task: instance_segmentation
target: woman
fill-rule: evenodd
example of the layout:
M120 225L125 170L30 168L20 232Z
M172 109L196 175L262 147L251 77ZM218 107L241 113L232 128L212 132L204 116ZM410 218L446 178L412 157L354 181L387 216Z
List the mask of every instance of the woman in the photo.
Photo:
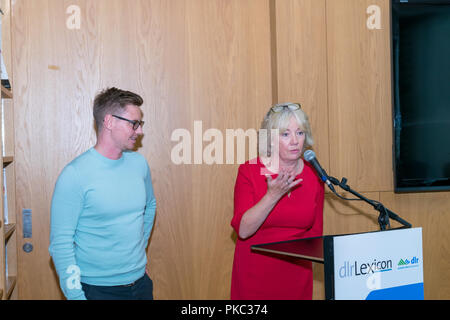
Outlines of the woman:
M261 132L266 132L268 136L260 136L259 158L242 164L239 168L234 191L234 214L231 224L238 235L235 251L232 275L231 299L312 299L312 263L304 260L251 251L251 245L321 236L323 229L323 211L324 189L322 183L309 163L302 159L303 151L313 144L310 127L307 116L301 109L299 103L276 104L269 110L262 123Z

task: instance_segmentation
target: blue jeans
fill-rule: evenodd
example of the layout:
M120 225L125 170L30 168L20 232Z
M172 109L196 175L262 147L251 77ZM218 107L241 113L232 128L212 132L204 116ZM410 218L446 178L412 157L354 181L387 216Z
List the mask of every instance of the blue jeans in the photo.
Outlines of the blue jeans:
M84 292L87 300L153 300L153 282L149 277L146 272L143 277L140 278L131 284L119 286L100 286L81 283Z

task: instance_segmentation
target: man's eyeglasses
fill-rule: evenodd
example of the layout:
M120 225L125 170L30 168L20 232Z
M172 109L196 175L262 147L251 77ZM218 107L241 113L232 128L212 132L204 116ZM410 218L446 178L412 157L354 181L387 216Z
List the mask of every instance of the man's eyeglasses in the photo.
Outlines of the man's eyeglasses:
M144 123L144 121L138 120L130 120L116 115L112 115L112 116L121 120L127 121L128 122L132 124L132 126L133 130L137 130L139 127L139 126L143 127Z
M301 109L301 105L298 103L287 103L289 104L284 104L276 105L271 108L271 111L275 113L280 112L286 108L290 109L288 110L294 111L300 109Z

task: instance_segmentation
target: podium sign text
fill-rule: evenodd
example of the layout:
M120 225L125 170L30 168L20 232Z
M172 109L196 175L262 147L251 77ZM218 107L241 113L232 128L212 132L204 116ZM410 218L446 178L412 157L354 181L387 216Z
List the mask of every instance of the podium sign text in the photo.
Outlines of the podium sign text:
M334 257L334 299L358 300L365 299L372 299L379 300L408 299L419 300L424 299L423 276L422 228L414 228L410 229L401 229L368 233L340 236L333 237Z

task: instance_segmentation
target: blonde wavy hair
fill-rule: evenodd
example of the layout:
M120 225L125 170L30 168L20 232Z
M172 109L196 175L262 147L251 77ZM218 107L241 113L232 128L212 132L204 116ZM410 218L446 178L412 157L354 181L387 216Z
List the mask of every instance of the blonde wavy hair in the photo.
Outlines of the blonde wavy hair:
M287 128L291 119L292 118L296 119L300 129L305 132L305 140L302 152L309 148L311 148L314 142L308 117L305 112L301 109L301 105L298 103L280 103L271 107L264 118L262 122L259 134L258 153L260 157L271 157L272 141L271 133L273 129L278 129L281 135ZM280 109L280 111L274 111L274 109ZM294 110L296 104L298 108Z

